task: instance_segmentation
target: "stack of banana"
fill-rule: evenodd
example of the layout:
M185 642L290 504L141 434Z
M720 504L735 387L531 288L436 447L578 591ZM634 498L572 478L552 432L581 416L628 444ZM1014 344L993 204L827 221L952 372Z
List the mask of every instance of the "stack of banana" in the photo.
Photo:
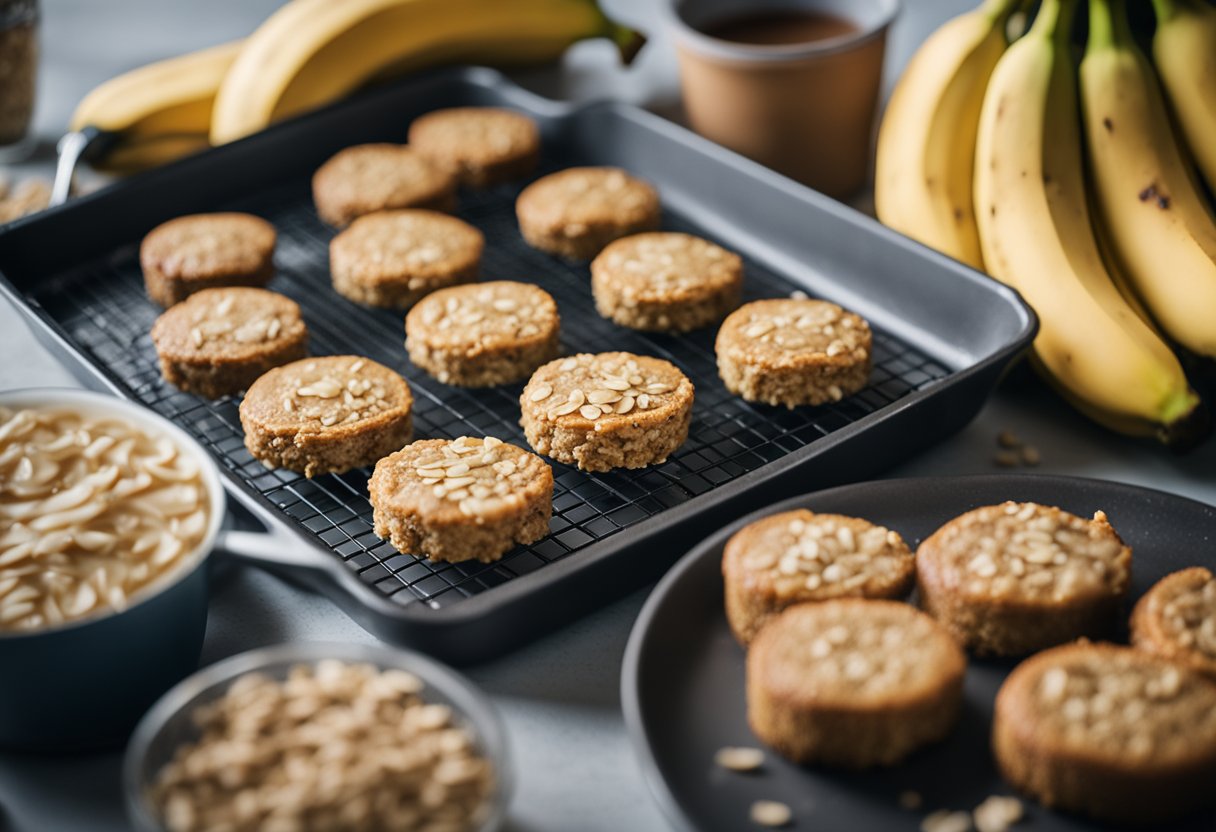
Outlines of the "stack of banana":
M129 172L155 166L193 152L255 133L271 123L327 104L370 82L436 65L466 62L498 66L521 66L554 61L575 41L604 36L616 42L627 62L643 43L640 35L607 19L594 0L289 0L246 39L143 67L108 81L85 96L72 118L72 130L94 127L112 136L106 155L93 164L114 172Z
M1078 72L1070 43L1077 0L1043 0L1028 30L1009 45L1010 20L1027 4L1021 0L992 0L941 27L919 50L895 90L880 129L876 173L876 209L883 223L1015 287L1041 317L1031 360L1047 381L1082 412L1120 433L1155 436L1173 445L1190 444L1206 429L1207 411L1189 384L1178 354L1203 367L1216 358L1216 216L1204 193L1201 177L1216 191L1216 9L1201 0L1153 0L1157 18L1150 61L1135 42L1123 0L1089 0L1088 39Z

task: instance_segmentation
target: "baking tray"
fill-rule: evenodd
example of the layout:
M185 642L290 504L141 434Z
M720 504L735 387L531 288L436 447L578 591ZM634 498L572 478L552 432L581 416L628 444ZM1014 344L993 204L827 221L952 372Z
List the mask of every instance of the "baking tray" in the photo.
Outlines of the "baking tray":
M675 560L687 541L782 495L865 477L951 434L971 419L1005 370L1028 347L1037 326L1033 314L1011 290L879 226L875 221L637 108L605 103L576 108L529 94L488 69L462 69L433 74L380 90L130 180L10 226L0 233L0 289L26 314L35 333L90 383L141 402L189 430L217 458L232 496L266 531L229 534L229 550L323 590L369 631L460 664L490 658L655 578ZM565 263L523 245L512 208L521 183L462 195L459 215L486 233L483 276L536 282L558 299L564 351L621 349L660 356L678 364L697 386L691 437L665 464L638 471L590 474L557 464L551 535L492 564L435 564L396 552L373 534L365 470L310 479L264 468L245 452L234 398L210 402L177 391L160 380L148 331L159 310L144 298L137 260L137 241L156 224L183 213L232 208L266 216L280 231L273 288L300 302L316 354L359 352L403 371L414 390L416 435L426 437L491 434L522 445L516 385L472 392L439 384L407 363L401 314L349 304L330 289L326 249L333 232L316 218L308 191L311 173L342 147L369 141L404 141L411 118L434 108L459 105L499 105L525 111L542 125L544 171L574 164L617 164L657 184L664 202L664 228L692 230L744 255L747 299L788 295L797 290L832 299L863 314L875 327L875 369L866 390L835 405L790 410L751 405L727 393L716 376L712 329L680 338L632 332L603 320L593 310L586 264Z
M714 751L725 746L763 747L750 730L746 721L744 651L733 638L723 609L722 552L727 539L749 521L795 507L862 517L899 531L912 547L950 519L972 508L1012 500L1056 505L1084 517L1103 509L1134 553L1131 598L1137 598L1166 573L1208 561L1216 539L1216 508L1160 491L1084 478L1017 474L967 477L888 480L850 485L793 498L725 527L698 545L663 578L644 606L628 642L622 674L621 699L629 734L652 792L677 828L710 832L746 829L751 802L769 798L787 803L796 815L790 830L918 830L925 814L941 809L970 811L990 795L1014 793L998 774L989 748L994 695L1016 660L969 660L961 718L945 741L916 752L900 765L859 773L797 766L768 751L763 769L751 775L728 772L713 763ZM1079 832L1110 827L1077 816L1051 812L1025 799L1027 821L1011 828L1051 832ZM1208 811L1174 826L1152 825L1151 829L1216 830L1216 813ZM904 791L915 791L924 801L919 810L902 809L898 800Z

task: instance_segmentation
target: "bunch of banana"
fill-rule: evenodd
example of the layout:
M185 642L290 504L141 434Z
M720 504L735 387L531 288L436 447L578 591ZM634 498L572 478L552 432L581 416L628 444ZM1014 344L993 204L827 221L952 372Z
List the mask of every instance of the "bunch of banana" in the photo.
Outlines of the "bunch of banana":
M1192 174L1186 152L1173 137L1170 117L1148 61L1135 50L1119 0L1091 0L1091 34L1079 81L1069 42L1077 0L1043 0L1028 33L1005 48L1005 18L1021 4L988 0L977 10L945 25L918 53L896 90L880 131L875 195L880 219L1016 288L1040 316L1040 328L1030 359L1040 374L1074 406L1100 423L1124 433L1155 436L1179 447L1197 440L1208 427L1207 409L1189 384L1171 341L1198 355L1216 357L1216 225ZM1194 46L1177 71L1194 75L1200 59ZM1157 36L1179 49L1184 38L1159 25ZM1080 92L1090 153L1087 168L1078 109ZM1208 149L1216 148L1216 125L1204 127ZM1203 95L1188 93L1188 105L1216 93L1210 86ZM1162 7L1181 9L1182 0L1153 0ZM1182 110L1176 84L1169 91L1176 111ZM1211 62L1216 49L1210 44L1204 57ZM940 60L949 68L925 71Z
M1091 0L1089 39L1080 69L1081 93L1095 199L1116 256L1132 288L1168 337L1196 355L1216 358L1216 219L1207 207L1172 131L1169 115L1149 63L1135 45L1123 5L1104 0ZM1216 147L1216 130L1209 141Z
M1006 31L1010 15L1021 5L1020 0L988 0L978 8L946 23L924 43L909 63L888 104L879 132L875 176L875 207L879 219L888 226L977 269L983 268L972 200L972 189L976 134L980 108L991 72L1007 46Z
M1034 360L1075 405L1096 419L1126 432L1156 432L1170 440L1190 424L1201 405L1171 350L1119 292L1100 253L1089 214L1077 114L1077 85L1069 51L1069 24L1076 0L1044 0L1029 32L1010 47L993 72L982 106L977 140L974 196L984 261L992 275L1019 290L1040 316L1041 328L1034 344Z
M1153 0L1157 18L1157 27L1153 41L1153 54L1157 67L1182 131L1210 188L1216 193L1216 8L1195 0Z
M82 100L72 120L72 130L94 127L112 135L109 154L94 164L130 170L156 165L180 155L249 135L276 121L323 106L368 83L423 68L461 62L501 66L533 65L556 61L575 41L603 37L614 40L627 63L643 42L640 35L607 19L594 0L289 0L245 40L146 66L105 82Z

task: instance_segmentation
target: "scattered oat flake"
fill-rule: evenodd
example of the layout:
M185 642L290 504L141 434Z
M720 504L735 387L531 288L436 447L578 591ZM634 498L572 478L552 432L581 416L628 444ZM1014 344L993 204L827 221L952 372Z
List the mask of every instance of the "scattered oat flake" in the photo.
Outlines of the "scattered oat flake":
M901 807L910 810L919 809L923 803L922 795L918 792L913 790L906 790L899 795L898 802Z
M744 772L753 771L761 767L764 761L764 752L758 748L746 747L723 747L716 752L714 760L721 767L734 771Z
M925 817L920 826L921 832L968 832L972 829L971 816L968 812L947 810L943 809L934 812Z
M1016 467L1019 462L1019 457L1014 451L1000 451L994 456L993 461L996 466L1006 468Z
M978 832L1007 832L1009 827L1019 822L1023 817L1023 806L1020 800L1014 797L994 795L984 800L973 812L974 825Z
M759 800L752 804L750 815L752 821L760 825L774 828L788 825L792 821L793 815L789 806L778 801L766 800Z
M1021 458L1023 463L1028 466L1036 466L1040 464L1041 460L1041 453L1035 446L1027 445L1021 449Z
M1003 430L998 433L996 441L999 446L1003 448L1013 449L1020 447L1022 443L1012 431L1007 430Z

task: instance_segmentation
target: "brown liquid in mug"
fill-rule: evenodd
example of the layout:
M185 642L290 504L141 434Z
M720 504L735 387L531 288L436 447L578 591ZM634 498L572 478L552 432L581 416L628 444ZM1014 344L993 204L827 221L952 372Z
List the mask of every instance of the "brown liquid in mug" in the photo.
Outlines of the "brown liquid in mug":
M708 36L732 42L755 45L788 45L812 42L857 32L858 26L852 21L829 13L809 11L771 10L756 12L749 12L729 17L706 26L701 31Z

